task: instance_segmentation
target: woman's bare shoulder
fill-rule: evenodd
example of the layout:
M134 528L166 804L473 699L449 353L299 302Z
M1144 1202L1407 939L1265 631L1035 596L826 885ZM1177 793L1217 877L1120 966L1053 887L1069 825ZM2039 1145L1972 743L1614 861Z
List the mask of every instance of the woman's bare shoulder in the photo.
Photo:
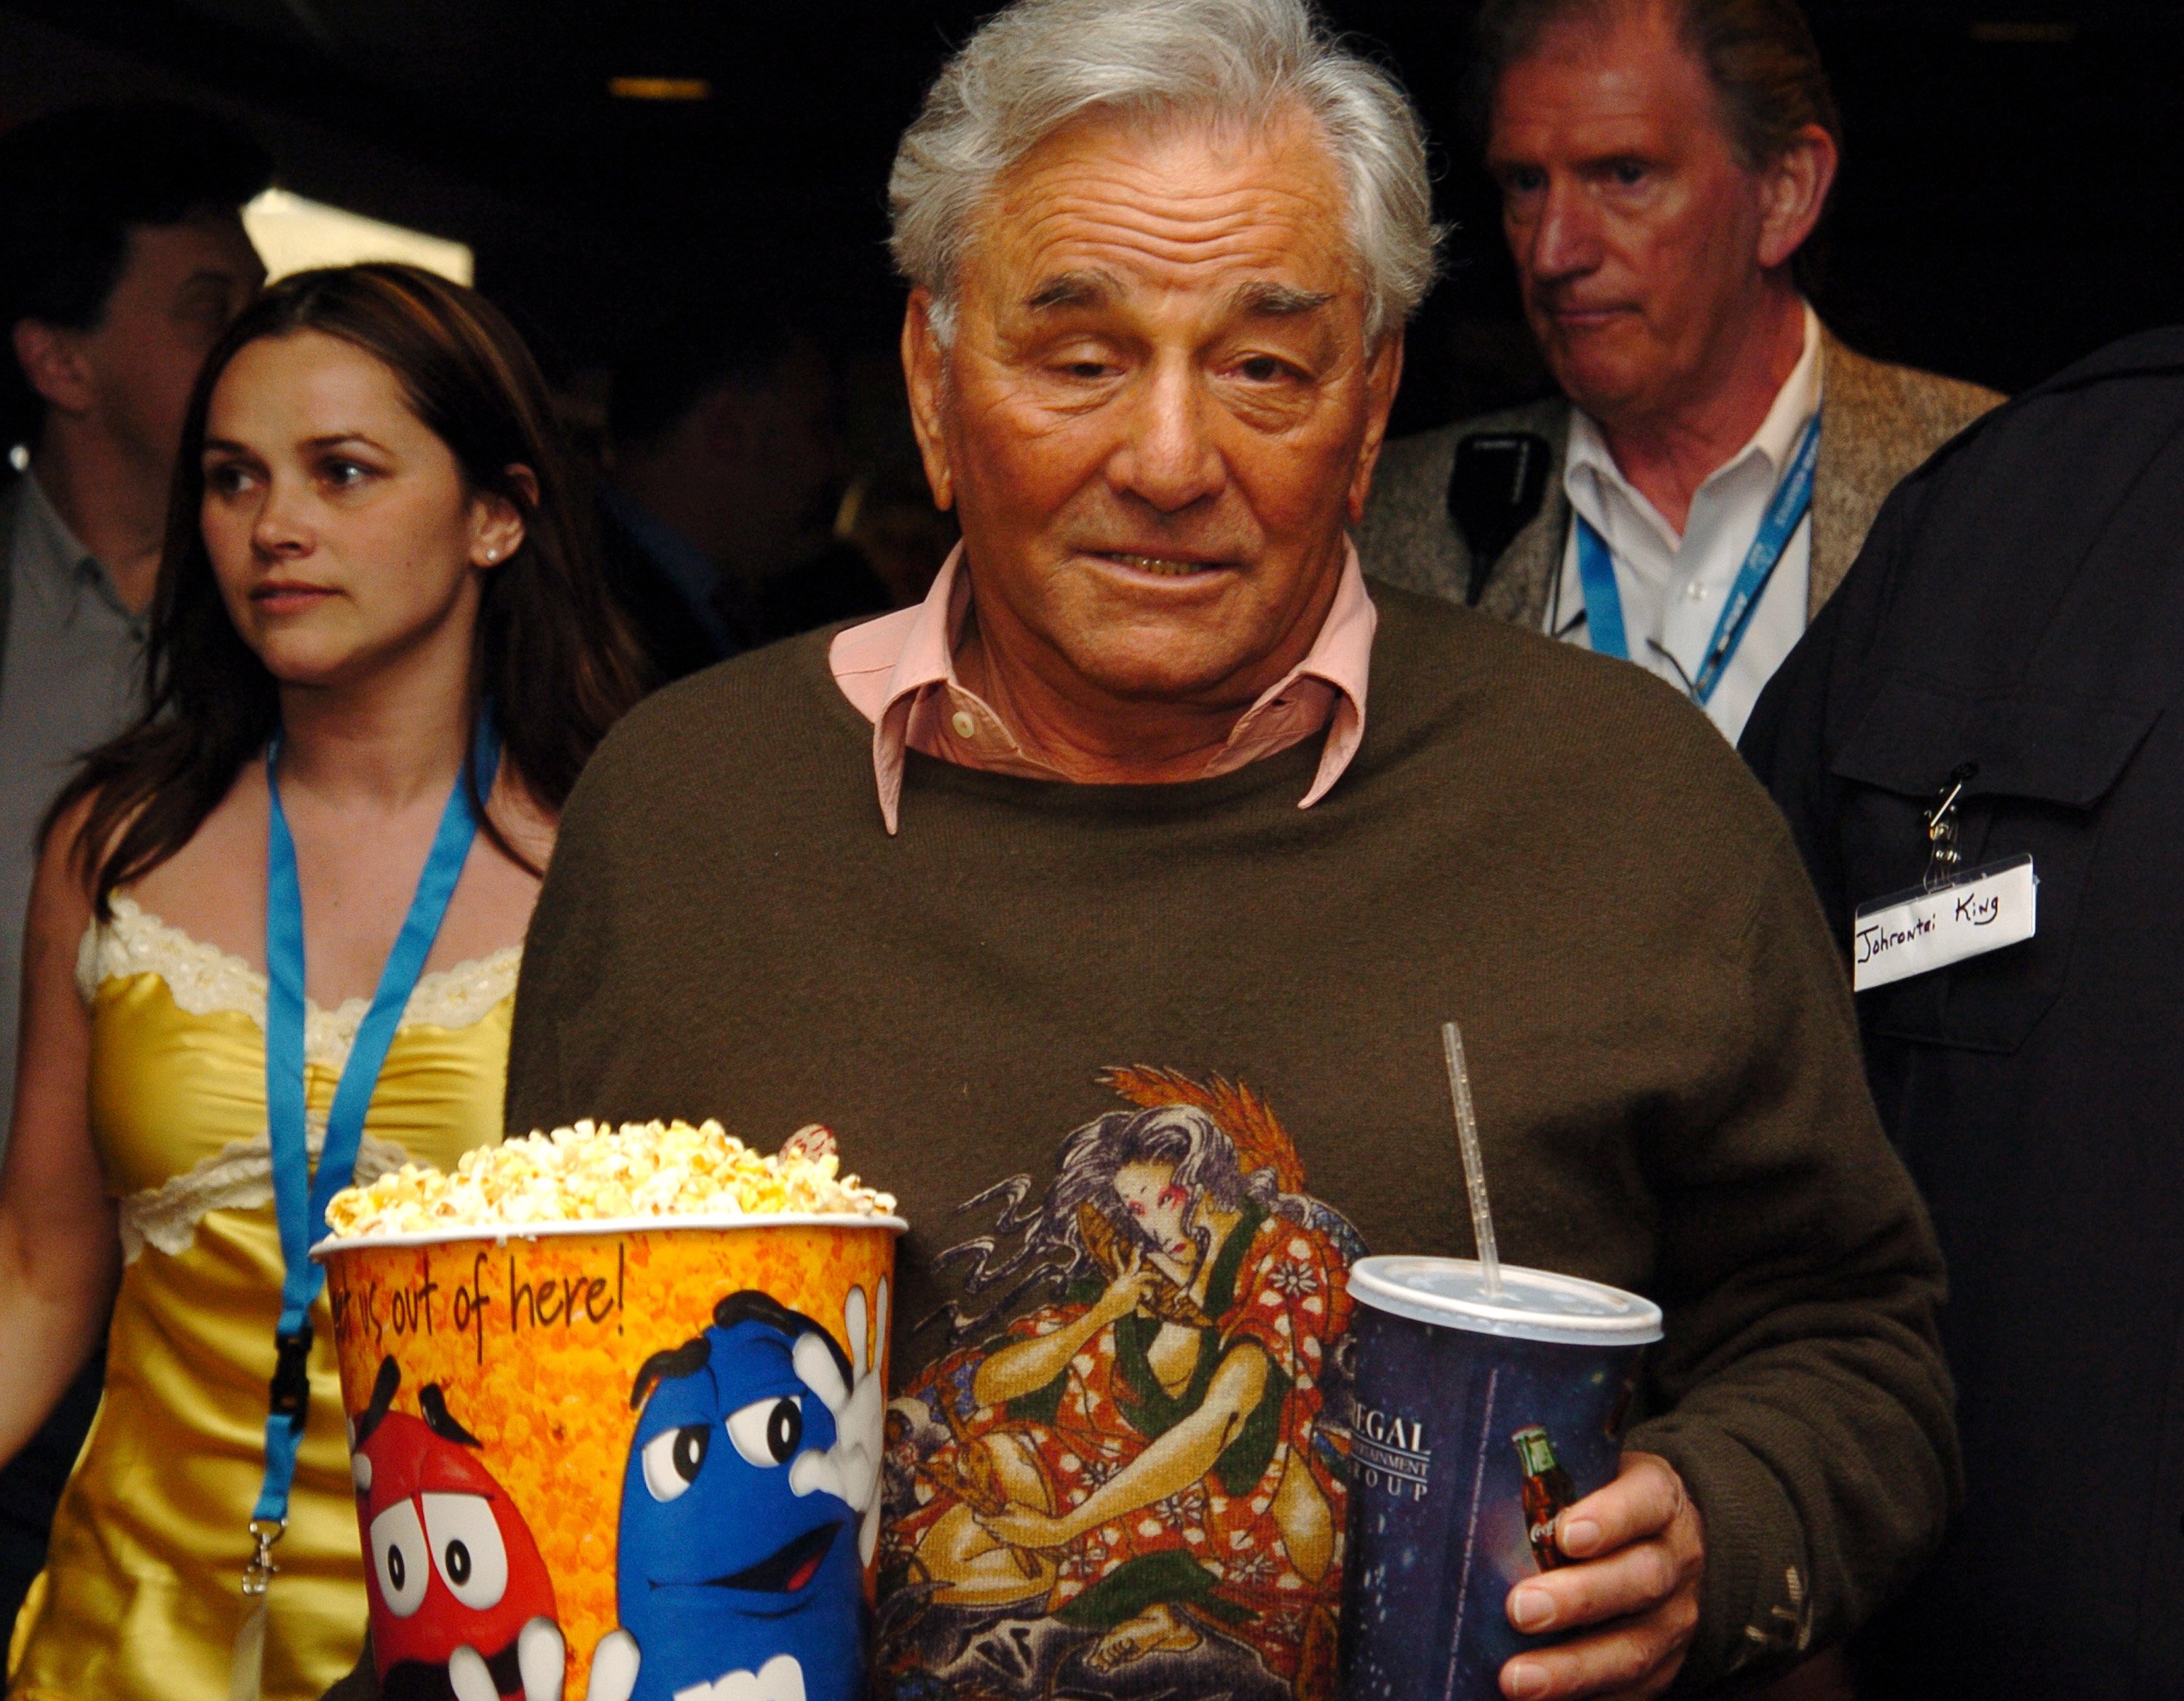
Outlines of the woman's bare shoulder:
M64 932L72 940L86 928L92 914L92 895L102 847L88 846L84 840L98 800L95 793L78 798L51 818L41 843L25 923L30 932L55 939ZM108 844L120 829L118 826L107 836Z
M42 871L50 864L65 867L82 864L87 874L95 866L95 858L86 854L82 841L100 798L96 791L78 796L56 812L47 823L40 844L39 866ZM109 845L126 825L125 822L114 823L105 837Z

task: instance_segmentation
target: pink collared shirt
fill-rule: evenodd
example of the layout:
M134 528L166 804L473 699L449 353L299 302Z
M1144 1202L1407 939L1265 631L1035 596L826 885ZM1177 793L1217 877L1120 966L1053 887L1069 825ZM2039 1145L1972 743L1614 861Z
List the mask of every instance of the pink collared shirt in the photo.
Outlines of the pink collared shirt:
M873 767L886 831L897 834L906 749L976 769L1041 778L1062 778L1054 766L1026 750L992 707L958 680L952 659L972 599L960 544L944 564L923 603L844 630L833 640L829 658L833 677L845 696L874 726ZM1222 775L1287 749L1324 729L1329 732L1313 783L1298 805L1307 809L1327 794L1346 770L1362 739L1371 650L1378 619L1354 549L1346 544L1346 560L1334 601L1309 654L1240 717L1222 748L1209 758L1200 778Z

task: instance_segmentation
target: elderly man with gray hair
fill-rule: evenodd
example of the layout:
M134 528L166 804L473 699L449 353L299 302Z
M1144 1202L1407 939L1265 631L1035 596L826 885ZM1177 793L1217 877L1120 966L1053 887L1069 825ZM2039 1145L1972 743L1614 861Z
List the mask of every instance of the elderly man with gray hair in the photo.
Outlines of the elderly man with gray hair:
M1334 1695L1352 1485L1349 1267L1364 1252L1471 1252L1437 1037L1444 1017L1464 1023L1505 1254L1652 1296L1667 1328L1638 1385L1619 1476L1554 1521L1554 1564L1509 1591L1507 1616L1546 1640L1501 1669L1507 1696L1642 1695L1758 1675L1846 1631L1934 1544L1957 1470L1933 1316L1942 1279L1927 1222L1875 1120L1835 954L1780 820L1702 715L1645 675L1433 600L1366 583L1351 548L1435 243L1419 128L1398 87L1290 0L1025 0L986 24L946 67L900 146L891 186L896 255L911 285L902 351L928 475L964 538L922 606L740 658L655 696L611 735L572 797L526 949L511 1051L508 1124L710 1114L761 1144L821 1118L851 1167L902 1198L874 1657L878 1692L905 1698Z

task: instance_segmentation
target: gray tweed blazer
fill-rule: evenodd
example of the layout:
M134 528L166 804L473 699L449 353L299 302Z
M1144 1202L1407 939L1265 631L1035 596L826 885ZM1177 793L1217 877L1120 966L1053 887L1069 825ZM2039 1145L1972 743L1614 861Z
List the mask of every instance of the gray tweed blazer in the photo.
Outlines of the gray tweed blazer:
M1459 602L1464 600L1473 562L1451 518L1446 499L1458 442L1474 435L1528 431L1546 440L1552 455L1541 510L1509 545L1486 578L1478 606L1488 613L1535 629L1542 626L1563 558L1573 512L1562 481L1572 409L1559 397L1391 442L1383 452L1356 543L1366 572L1396 584ZM1830 595L1856 557L1882 504L1896 485L1945 443L2004 399L1991 389L1864 358L1829 334L1823 338L1822 376L1825 412L1815 482L1809 617Z

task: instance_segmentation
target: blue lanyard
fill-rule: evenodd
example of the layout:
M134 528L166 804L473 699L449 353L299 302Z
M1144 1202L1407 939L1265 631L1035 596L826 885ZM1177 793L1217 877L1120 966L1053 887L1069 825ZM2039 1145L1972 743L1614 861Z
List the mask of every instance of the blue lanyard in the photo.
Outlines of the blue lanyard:
M1821 429L1821 415L1817 411L1802 435L1730 594L1697 673L1690 681L1691 695L1701 705L1708 704L1738 650L1779 560L1810 510ZM1588 639L1595 651L1628 660L1630 652L1611 551L1595 527L1581 516L1577 516L1580 577L1585 604Z
M310 1174L306 1141L305 1014L304 919L294 845L281 803L276 775L281 738L276 733L265 757L270 806L267 928L268 991L265 1035L268 1134L284 1277L265 1440L266 1470L252 1523L277 1525L284 1520L309 1406L308 1358L314 1336L308 1315L325 1282L324 1270L308 1258L309 1246L326 1234L326 1211L334 1194L352 1180L370 1101L410 995L414 991L476 835L478 823L461 775L451 791L409 911L336 1087L315 1178ZM500 748L488 715L481 717L471 759L481 797L491 794Z

